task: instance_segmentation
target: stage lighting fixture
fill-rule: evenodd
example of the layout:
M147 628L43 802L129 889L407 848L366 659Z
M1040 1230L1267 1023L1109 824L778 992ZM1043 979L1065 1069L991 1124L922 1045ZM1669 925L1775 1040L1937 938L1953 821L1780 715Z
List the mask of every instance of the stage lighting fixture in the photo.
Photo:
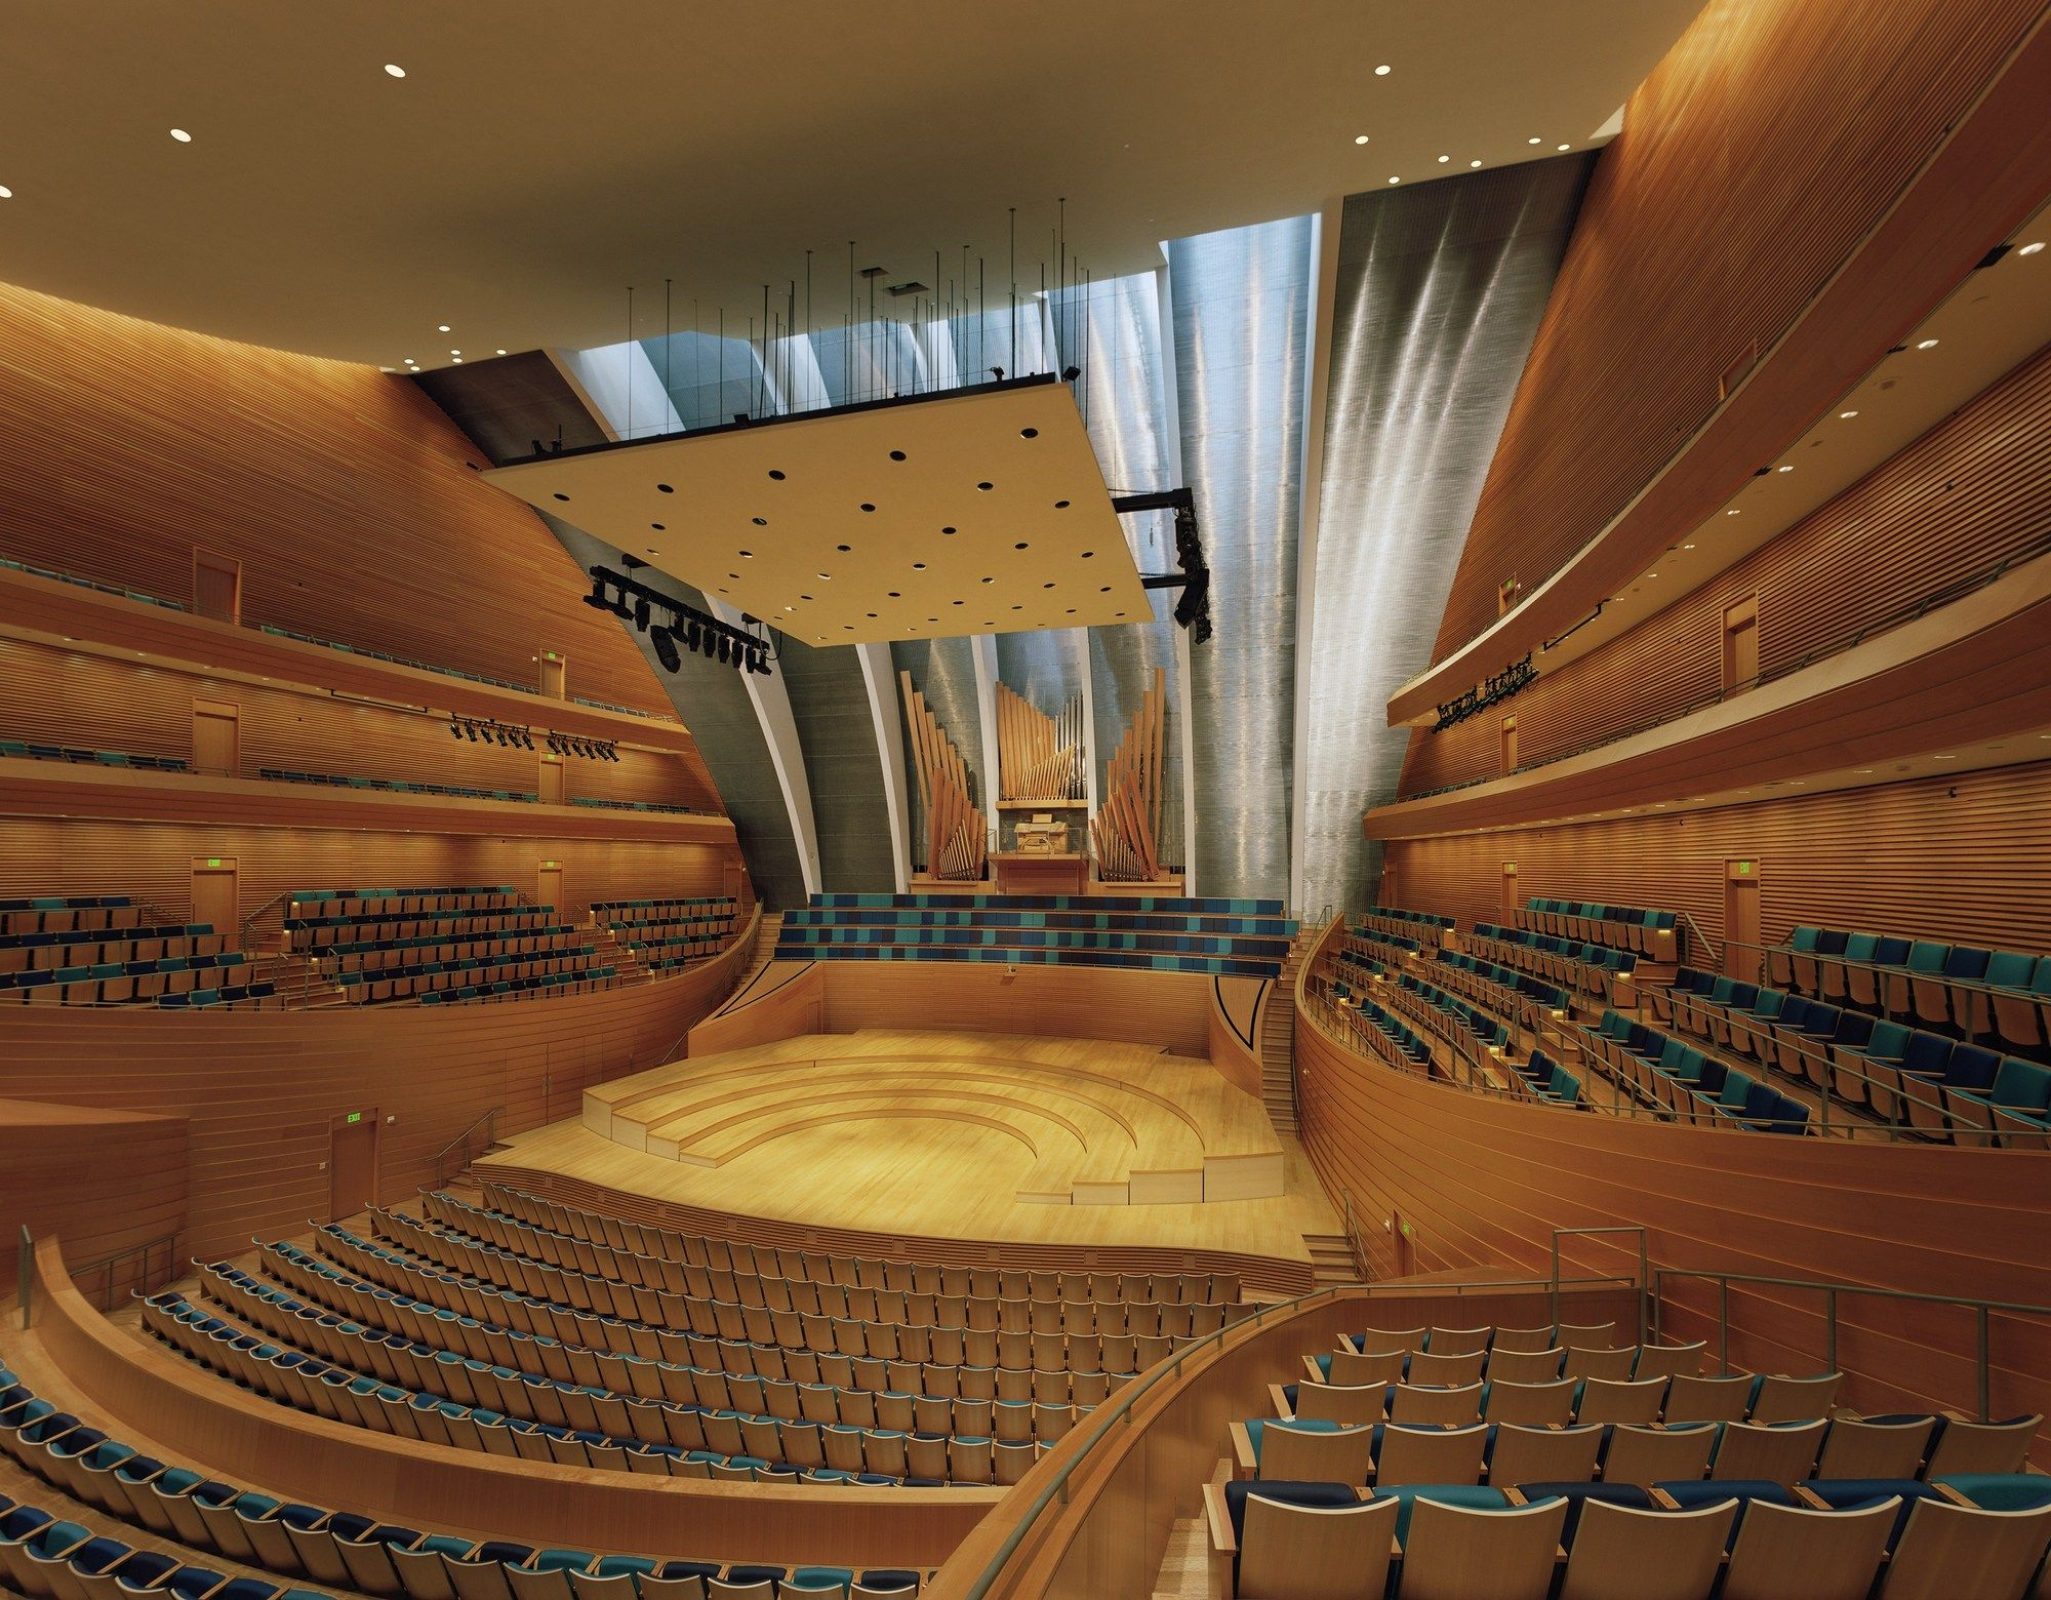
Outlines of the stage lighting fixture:
M650 631L650 641L656 655L664 669L673 673L679 670L681 658L675 641L668 629L661 626L657 626Z
M717 654L719 661L723 664L729 663L731 654L731 641L723 632L717 639Z
M700 648L700 625L694 616L686 621L685 642L685 648L695 654Z
M456 721L452 719L449 725L449 731L452 738L460 741L462 737L462 732L461 727Z
M1081 369L1073 364L1062 368L1061 376L1064 381L1072 382L1081 376Z
M464 734L470 741L475 742L478 737L475 725L470 723L466 722L463 728Z

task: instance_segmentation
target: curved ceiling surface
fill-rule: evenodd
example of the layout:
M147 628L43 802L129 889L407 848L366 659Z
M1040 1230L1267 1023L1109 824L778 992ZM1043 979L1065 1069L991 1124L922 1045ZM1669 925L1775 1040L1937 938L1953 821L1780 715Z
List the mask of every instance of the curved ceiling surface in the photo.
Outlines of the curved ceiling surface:
M1009 297L1008 207L1017 205L1019 292L1037 290L1063 195L1068 249L1101 278L1157 264L1159 241L1315 209L1337 195L1584 147L1697 10L1697 0L1405 0L1302 0L1274 18L1227 0L1150 4L1048 0L1026 12L905 0L884 16L821 4L602 0L577 8L483 0L361 0L323 5L234 0L140 7L127 0L29 0L11 9L0 84L0 253L8 280L155 321L281 348L393 367L624 338L626 285L638 285L636 335L660 332L667 277L675 326L724 306L730 327L814 262L814 326L835 325L846 299L847 241L892 280L958 276L961 245L982 256L990 305Z

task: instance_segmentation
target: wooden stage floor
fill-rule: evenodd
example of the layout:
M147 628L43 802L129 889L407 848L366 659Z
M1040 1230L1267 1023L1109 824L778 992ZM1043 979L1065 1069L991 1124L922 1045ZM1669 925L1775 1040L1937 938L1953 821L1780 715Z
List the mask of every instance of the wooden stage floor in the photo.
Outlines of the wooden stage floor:
M524 1172L563 1197L602 1190L676 1207L805 1228L930 1241L1004 1242L1074 1251L1202 1252L1307 1264L1304 1234L1336 1234L1343 1228L1296 1141L1275 1134L1258 1099L1230 1085L1209 1063L1134 1044L1002 1035L868 1030L795 1038L675 1063L587 1090L583 1118L509 1137L507 1148L479 1160L480 1174L519 1186Z

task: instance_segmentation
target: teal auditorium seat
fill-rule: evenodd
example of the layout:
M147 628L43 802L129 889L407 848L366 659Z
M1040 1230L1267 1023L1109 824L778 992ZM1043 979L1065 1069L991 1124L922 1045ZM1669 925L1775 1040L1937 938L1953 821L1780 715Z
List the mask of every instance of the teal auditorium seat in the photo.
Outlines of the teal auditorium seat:
M988 896L936 893L911 895L839 894L814 896L809 906L786 913L775 952L782 959L965 961L1002 964L1091 966L1268 978L1276 978L1298 925L1282 917L1280 902L1271 900L1140 896L1116 899L1066 896Z

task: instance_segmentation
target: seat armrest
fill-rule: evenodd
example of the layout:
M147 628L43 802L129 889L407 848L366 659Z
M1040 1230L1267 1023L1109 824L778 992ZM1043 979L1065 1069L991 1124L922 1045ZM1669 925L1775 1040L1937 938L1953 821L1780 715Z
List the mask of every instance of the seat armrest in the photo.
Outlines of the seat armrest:
M1235 1421L1228 1426L1234 1450L1235 1475L1244 1478L1250 1478L1256 1475L1258 1465L1249 1434L1244 1423Z

